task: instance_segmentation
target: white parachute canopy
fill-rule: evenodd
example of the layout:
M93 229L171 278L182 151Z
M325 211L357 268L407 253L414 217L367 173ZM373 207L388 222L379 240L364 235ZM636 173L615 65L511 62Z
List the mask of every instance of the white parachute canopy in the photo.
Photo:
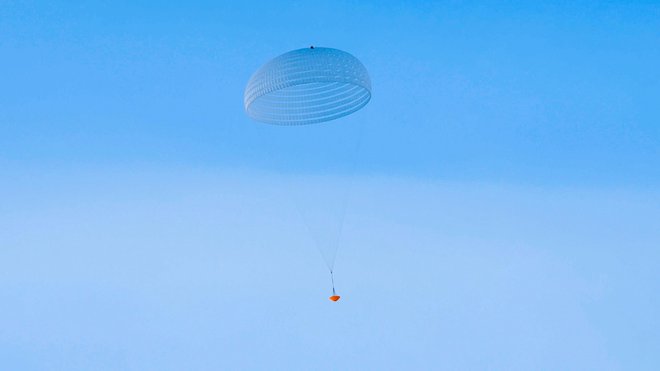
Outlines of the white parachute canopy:
M266 123L280 125L298 125L318 123L333 120L350 114L365 106L371 98L371 83L366 69L358 59L346 52L336 49L311 47L291 51L273 59L258 70L250 79L244 92L244 104L247 114L254 119Z
M351 171L355 164L355 155L361 135L364 120L360 117L345 117L363 108L371 100L371 82L366 69L360 61L349 53L337 49L317 47L312 47L291 51L274 58L255 72L248 82L244 95L244 105L247 115L257 121L274 125L298 127L285 129L265 124L273 129L265 130L269 146L284 136L296 137L294 141L282 146L282 151L287 151L287 157L304 164L301 176L291 178L292 196L316 245L331 272L334 267L335 256L341 241L341 237L348 197ZM318 125L307 125L331 121L335 122ZM337 168L342 175L336 177Z

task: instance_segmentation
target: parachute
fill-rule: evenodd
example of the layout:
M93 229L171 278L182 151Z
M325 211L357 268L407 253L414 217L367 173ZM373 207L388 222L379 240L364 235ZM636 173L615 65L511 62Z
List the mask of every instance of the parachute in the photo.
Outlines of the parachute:
M249 80L244 93L244 108L250 118L263 123L281 126L305 126L336 120L345 124L345 117L363 108L371 100L371 82L367 71L363 64L351 54L337 49L313 46L284 53L268 62L255 72ZM312 194L314 200L325 200L326 204L316 204L316 211L306 205L300 210L320 252L331 273L333 294L329 299L336 302L340 297L335 293L333 268L343 224L343 217L347 192L343 192L343 200L331 203L325 193ZM332 136L322 135L318 141L327 142L332 140ZM321 191L325 185L321 181L316 191ZM329 223L322 219L332 219ZM334 123L326 125L339 125Z
M344 117L364 107L371 99L371 82L366 69L359 60L350 54L337 49L312 47L291 51L273 59L258 70L249 81L245 90L244 99L245 110L250 117L261 122L278 125L301 125L319 123Z

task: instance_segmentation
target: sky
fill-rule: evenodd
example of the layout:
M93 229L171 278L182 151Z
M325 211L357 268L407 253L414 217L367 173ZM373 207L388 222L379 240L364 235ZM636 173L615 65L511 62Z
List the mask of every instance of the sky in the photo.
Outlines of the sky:
M660 48L660 5L654 2L393 2L389 1L259 2L162 4L158 2L1 1L0 14L0 368L13 370L418 369L540 369L657 370L660 366L660 272ZM272 57L311 45L339 48L359 58L371 74L373 100L359 112L330 124L301 128L272 127L249 120L243 109L243 90L252 73ZM332 304L328 270L316 246L315 227L329 231L341 202L346 204L334 271L340 301Z

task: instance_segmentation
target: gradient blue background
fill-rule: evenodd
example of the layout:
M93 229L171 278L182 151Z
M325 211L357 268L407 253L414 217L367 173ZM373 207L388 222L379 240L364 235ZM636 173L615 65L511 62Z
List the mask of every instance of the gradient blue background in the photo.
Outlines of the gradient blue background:
M655 2L445 2L238 2L232 5L203 2L175 6L150 1L105 3L0 1L0 370L395 369L656 369L660 368L660 52L660 6ZM242 111L242 91L251 73L274 55L311 44L339 48L355 54L370 71L374 88L373 102L349 120L364 122L365 128L355 163L336 162L324 172L323 185L353 183L336 270L342 301L330 304L327 271L289 196L319 183L317 163L328 160L313 149L300 161L305 136L296 131L278 132L251 122Z

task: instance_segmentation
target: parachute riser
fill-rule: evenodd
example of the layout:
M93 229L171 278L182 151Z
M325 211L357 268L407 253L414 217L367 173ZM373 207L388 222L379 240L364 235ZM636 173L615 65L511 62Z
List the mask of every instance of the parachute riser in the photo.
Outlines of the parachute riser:
M333 296L335 296L336 295L334 281L334 277L333 272L334 271L330 270L332 284L332 288Z

